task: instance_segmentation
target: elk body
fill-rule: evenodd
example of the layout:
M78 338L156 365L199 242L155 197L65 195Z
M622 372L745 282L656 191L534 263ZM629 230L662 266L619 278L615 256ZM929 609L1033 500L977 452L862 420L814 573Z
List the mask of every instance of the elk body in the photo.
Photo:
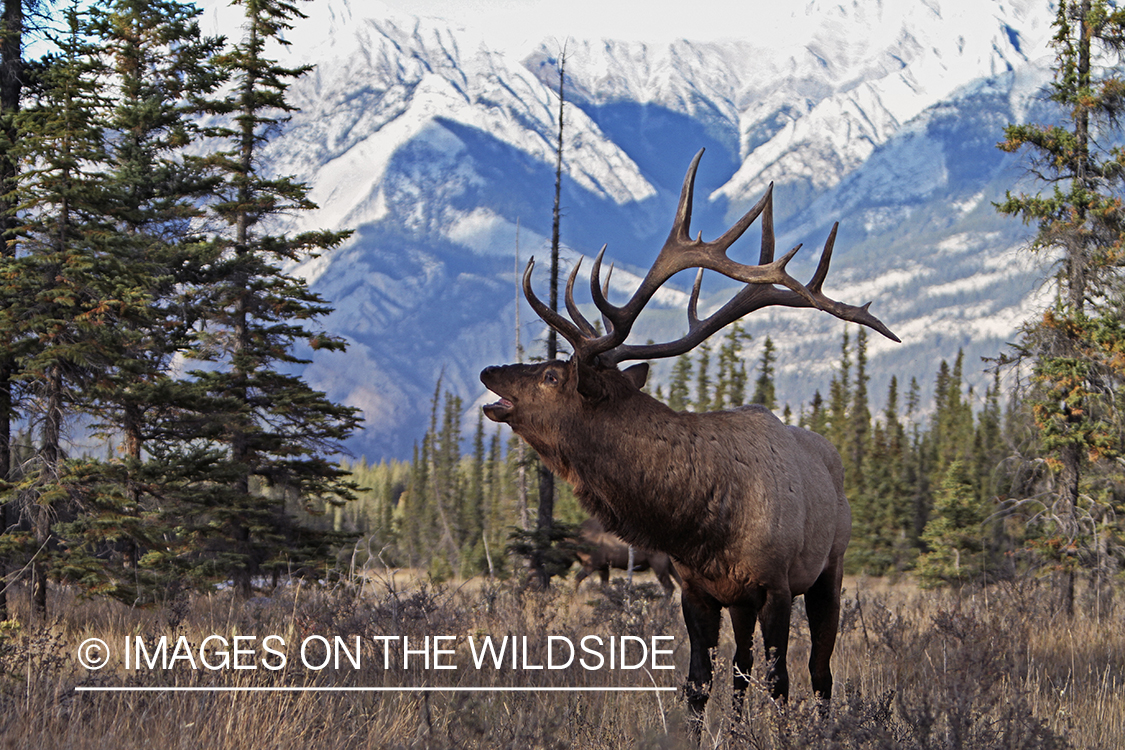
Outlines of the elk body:
M603 583L608 583L611 568L629 571L630 567L630 545L616 535L608 532L596 518L589 518L580 525L578 541L580 548L577 554L582 568L576 576L576 592L585 579L595 572L599 574ZM675 591L674 579L678 580L678 575L668 554L639 548L633 547L632 570L637 571L652 569L669 597Z
M501 399L484 407L486 417L507 424L530 444L552 470L571 484L581 504L608 529L633 545L670 554L682 581L682 609L690 641L690 665L685 693L698 733L712 680L711 650L718 644L722 608L728 608L736 642L734 688L739 699L749 682L754 628L759 622L769 662L766 675L774 698L786 697L789 686L786 658L791 606L795 596L804 595L812 641L809 667L814 691L827 700L833 691L830 663L838 627L843 556L850 537L851 522L840 457L832 445L818 434L783 424L765 408L752 406L711 413L676 412L641 391L649 372L647 363L619 369L619 362L681 355L741 316L765 306L814 307L898 339L866 309L831 300L822 291L836 234L833 226L812 280L804 286L784 269L799 247L775 261L771 188L757 204L717 241L693 240L689 234L693 187L701 150L688 169L670 236L632 299L620 306L610 303L599 279L604 246L591 271L591 295L603 318L604 334L585 319L572 298L577 266L569 277L565 298L570 320L541 303L531 289L532 259L523 276L524 293L534 310L574 347L570 360L485 368L480 380ZM688 309L689 333L674 342L630 346L626 341L637 315L671 275L688 268L699 268ZM696 310L704 268L747 284L726 304L702 321ZM758 265L743 265L727 258L726 250L761 215L762 247Z

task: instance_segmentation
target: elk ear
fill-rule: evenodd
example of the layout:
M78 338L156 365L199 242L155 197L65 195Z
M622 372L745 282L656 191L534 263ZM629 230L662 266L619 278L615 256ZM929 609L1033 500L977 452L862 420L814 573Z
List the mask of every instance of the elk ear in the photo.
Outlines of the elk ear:
M577 391L584 397L594 401L598 401L604 398L606 394L603 378L593 367L576 360Z
M647 380L650 368L648 363L639 363L626 368L622 373L631 384L638 390L642 390Z

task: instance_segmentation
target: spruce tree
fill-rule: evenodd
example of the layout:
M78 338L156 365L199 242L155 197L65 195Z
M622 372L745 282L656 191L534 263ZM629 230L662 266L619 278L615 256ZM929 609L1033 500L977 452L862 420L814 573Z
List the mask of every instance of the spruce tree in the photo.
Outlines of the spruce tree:
M847 418L849 404L851 397L851 388L850 384L851 374L850 342L848 331L845 327L842 338L841 357L838 374L830 382L827 412L827 431L825 436L831 440L846 462L849 455L849 426Z
M741 353L744 342L749 341L751 337L746 334L739 323L735 322L729 326L720 346L717 359L718 370L712 403L712 408L717 410L736 407L745 403L746 371Z
M823 398L818 390L814 392L810 406L810 410L804 425L805 428L823 436L828 437L828 415L825 407Z
M1055 75L1049 94L1066 119L1063 124L1008 125L999 148L1011 152L1025 150L1033 164L1033 172L1050 188L1049 192L1008 194L997 210L1038 226L1030 249L1056 251L1062 255L1054 278L1055 301L1039 320L1028 321L1014 356L1031 362L1033 411L1043 449L1056 478L1055 500L1048 510L1060 542L1055 563L1066 568L1062 595L1066 611L1074 612L1074 572L1079 561L1070 551L1080 548L1089 528L1083 527L1079 511L1083 475L1090 465L1119 451L1118 431L1111 422L1114 409L1112 389L1121 382L1120 352L1123 347L1118 293L1121 249L1125 241L1125 214L1120 202L1123 172L1117 127L1125 95L1125 81L1120 66L1125 45L1125 12L1106 0L1060 0L1054 22Z
M764 342L762 355L758 365L758 376L755 381L755 390L750 403L762 405L771 410L777 409L776 394L774 379L774 364L776 360L775 347L768 335Z
M20 132L16 115L20 110L25 72L23 49L26 33L26 12L35 10L40 4L31 0L4 0L0 15L0 258L9 259L16 255L18 219L17 213L19 156L16 150ZM19 510L7 483L15 478L11 459L13 451L12 426L16 416L15 384L16 354L8 330L0 329L0 547L6 546L6 537L19 523ZM0 589L0 620L8 619L7 586ZM6 576L9 560L0 550L0 575ZM8 307L5 287L0 284L0 307Z
M989 568L984 522L988 515L988 508L978 497L973 484L970 467L966 461L957 458L949 467L934 505L933 517L926 526L922 538L929 550L918 559L917 574L923 584L931 586L947 583L963 584L981 578Z
M866 335L865 329L861 327L858 333L855 346L856 358L855 382L852 394L852 401L849 411L848 418L850 425L848 437L849 448L847 462L852 474L850 485L854 493L861 494L866 490L865 475L867 468L867 452L871 419L867 394L867 383L870 378L867 374Z
M35 100L14 116L21 136L10 152L20 160L17 192L20 223L15 230L22 253L2 257L5 307L0 313L0 329L7 332L8 354L18 361L17 380L33 397L26 410L39 438L32 459L25 464L15 495L25 522L32 531L35 552L31 566L33 612L46 616L48 570L61 547L55 524L71 519L80 500L80 482L66 458L62 438L66 421L74 416L75 406L98 373L112 362L105 334L116 328L118 308L137 302L127 284L115 289L117 282L130 277L130 269L116 262L103 243L111 233L104 223L105 195L97 174L104 159L104 142L95 114L104 104L95 79L99 68L85 34L83 18L75 6L66 11L66 33L55 41L60 51L42 60L33 79Z
M197 21L200 10L172 1L119 0L90 8L87 31L101 64L96 83L116 95L95 113L105 139L100 181L105 195L103 224L111 230L105 250L123 270L116 278L116 325L100 335L111 361L88 388L82 408L93 418L93 428L110 444L120 444L120 453L87 468L90 483L82 512L70 526L66 575L90 589L111 593L131 603L166 594L190 571L190 519L184 518L185 494L206 494L207 477L196 473L215 453L201 445L211 436L197 429L200 414L216 407L201 400L193 384L172 374L173 358L190 350L199 316L191 296L213 254L191 226L212 183L183 153L198 134L192 124L197 101L220 82L209 63L220 42L202 38Z
M462 546L475 547L480 541L485 525L487 511L486 502L486 454L483 412L478 412L477 424L474 432L473 449L468 487L465 493L461 520Z
M712 405L711 379L709 370L710 364L710 346L707 342L698 348L699 353L696 368L696 396L694 404L694 412L701 413L711 410Z
M461 454L460 449L461 438L460 423L462 399L446 391L440 432L436 436L432 477L435 494L434 499L441 525L441 543L450 573L460 570L461 545L464 540L462 522L464 500L463 483L460 471Z
M209 208L226 229L212 239L221 252L208 292L212 315L198 355L214 358L216 367L192 373L212 397L227 398L238 406L215 416L228 451L228 466L233 475L226 501L209 509L218 559L232 576L239 595L250 595L252 576L265 569L285 567L303 557L326 554L324 541L296 530L271 491L290 493L302 501L343 502L354 495L345 471L329 460L360 421L355 409L335 404L290 371L309 360L296 352L299 344L314 350L340 351L344 342L309 323L331 311L329 305L301 279L283 271L284 265L336 247L349 233L318 231L290 235L276 233L279 216L316 207L308 199L309 188L289 177L271 174L262 159L262 148L292 109L285 96L289 83L310 69L284 67L268 56L268 46L287 44L282 37L302 15L294 4L277 0L241 0L244 14L243 37L216 61L230 83L223 98L207 102L208 111L226 121L207 131L217 149L201 161L221 178Z
M907 467L909 446L898 413L897 378L892 377L881 421L875 422L870 441L870 455L878 458L868 462L863 483L864 489L853 507L853 543L857 548L854 558L866 572L876 574L892 571L901 572L912 562L913 553L911 535L913 516L912 489L909 484Z
M673 367L672 377L669 387L668 404L671 409L678 411L685 411L689 405L689 388L688 383L691 377L692 367L691 359L687 353L676 358Z

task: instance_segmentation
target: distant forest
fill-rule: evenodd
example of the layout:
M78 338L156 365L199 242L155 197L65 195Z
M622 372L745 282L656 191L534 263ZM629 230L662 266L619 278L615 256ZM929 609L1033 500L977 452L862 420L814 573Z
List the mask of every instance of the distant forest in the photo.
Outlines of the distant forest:
M761 403L781 418L829 437L845 463L846 490L853 512L853 535L846 559L849 574L893 575L913 572L925 586L962 585L1081 567L1106 591L1121 559L1119 514L1125 494L1122 474L1111 469L1088 479L1090 516L1083 519L1087 539L1064 537L1052 506L1054 481L1048 460L1037 440L1032 401L1001 392L999 374L981 397L962 383L963 357L958 353L938 366L931 383L910 382L901 387L894 376L877 412L867 390L866 329L850 326L844 331L837 368L826 389L795 410L777 403L773 380L773 348L768 338L751 380L739 351L746 339L737 324L730 326L714 354L708 347L676 360L667 393L659 387L654 395L674 408L701 411ZM331 528L365 535L358 561L390 566L427 568L434 579L482 574L507 575L523 561L503 554L534 527L537 473L530 468L535 456L514 436L505 443L479 419L471 437L461 433L462 401L438 386L430 426L412 461L350 464L355 480L365 487L355 502L335 509ZM574 524L586 516L566 489L556 507L561 522ZM919 413L923 387L931 390L935 407L926 414ZM461 451L467 436L472 447L467 456Z

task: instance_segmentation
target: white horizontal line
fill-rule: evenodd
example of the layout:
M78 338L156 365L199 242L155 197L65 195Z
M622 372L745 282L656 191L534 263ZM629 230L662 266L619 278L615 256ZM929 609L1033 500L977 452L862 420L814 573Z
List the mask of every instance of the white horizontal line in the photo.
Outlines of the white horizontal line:
M163 687L93 686L89 687L77 686L75 692L673 692L678 689L674 687L433 687L307 687L285 686L248 686L244 687L230 686L208 687L177 686Z

